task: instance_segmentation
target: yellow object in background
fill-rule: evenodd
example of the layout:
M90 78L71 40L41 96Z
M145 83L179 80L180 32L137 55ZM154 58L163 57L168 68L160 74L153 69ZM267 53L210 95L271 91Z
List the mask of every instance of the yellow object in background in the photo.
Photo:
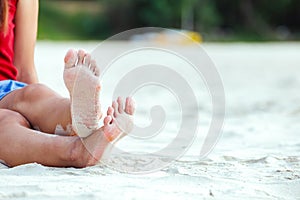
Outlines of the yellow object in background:
M191 31L189 31L186 33L192 40L192 41L196 42L201 43L203 42L203 38L202 37L199 33Z
M155 42L163 44L167 44L186 45L194 43L202 43L203 41L202 35L198 33L193 31L181 30L175 30L169 29L171 30L167 30L159 32L153 32L135 35L130 38L131 41L138 41L151 42Z

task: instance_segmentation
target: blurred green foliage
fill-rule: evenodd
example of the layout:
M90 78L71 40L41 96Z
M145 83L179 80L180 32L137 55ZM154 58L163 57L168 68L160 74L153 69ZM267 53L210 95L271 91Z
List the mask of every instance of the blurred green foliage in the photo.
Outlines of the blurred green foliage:
M266 0L176 0L100 0L70 1L40 0L39 39L59 39L63 40L67 39L72 40L80 39L95 40L104 39L114 34L130 29L139 27L150 26L181 29L190 29L203 35L204 40L223 41L239 40L250 41L283 40L299 40L300 36L300 0L278 0L274 1Z
M78 5L74 7L68 8L69 1L64 2L62 1L54 1L40 0L39 22L38 35L38 39L68 40L79 40L83 39L90 40L96 40L104 38L109 36L109 29L107 25L107 20L105 16L101 13L95 12L91 13L89 7L86 9L82 9Z

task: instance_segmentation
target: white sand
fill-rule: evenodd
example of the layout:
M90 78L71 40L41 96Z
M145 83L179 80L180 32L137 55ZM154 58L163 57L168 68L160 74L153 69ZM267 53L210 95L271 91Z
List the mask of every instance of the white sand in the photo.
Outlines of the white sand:
M300 141L299 137L300 123L300 75L300 43L281 43L241 44L203 44L206 50L216 64L224 82L226 97L226 122L223 129L223 135L212 153L205 160L198 160L197 156L200 150L199 145L201 141L197 140L185 156L167 168L154 173L139 175L133 175L117 172L101 165L84 169L44 167L38 164L31 164L10 168L0 164L0 199L300 199ZM36 56L36 63L40 80L63 95L68 96L67 91L63 86L62 74L64 54L69 47L78 48L84 48L91 51L98 43L68 43L38 42ZM136 146L140 150L158 147L165 141L163 137L159 143ZM200 127L207 127L208 116L204 113ZM125 140L121 145L131 147L135 144ZM145 99L144 104L139 101L139 110L152 99ZM210 104L206 98L202 104ZM112 44L114 49L118 44Z

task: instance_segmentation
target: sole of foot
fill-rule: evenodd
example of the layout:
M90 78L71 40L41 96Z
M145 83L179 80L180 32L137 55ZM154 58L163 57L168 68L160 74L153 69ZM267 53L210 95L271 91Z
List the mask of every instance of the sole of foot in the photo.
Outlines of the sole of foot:
M71 49L67 53L64 60L65 61L64 78L65 85L70 93L71 105L72 129L78 136L82 137L86 137L92 133L99 128L99 121L102 117L100 101L100 94L101 86L99 78L100 74L100 69L96 64L95 60L91 59L91 55L82 50L76 51Z

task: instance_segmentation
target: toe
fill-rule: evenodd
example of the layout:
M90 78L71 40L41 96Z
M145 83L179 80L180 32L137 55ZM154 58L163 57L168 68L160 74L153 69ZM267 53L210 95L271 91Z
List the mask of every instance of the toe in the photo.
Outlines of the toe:
M135 111L135 103L134 101L131 97L127 97L126 99L125 108L125 112L130 115L134 115L133 114Z
M123 111L124 108L123 101L121 97L118 97L117 101L118 105L118 109L119 113L123 113L124 109Z
M85 55L85 51L83 50L79 50L78 53L78 64L83 64L84 59Z
M100 69L101 68L97 67L95 69L95 76L99 77L100 75Z
M107 111L107 115L113 116L114 110L112 107L109 107Z
M117 117L118 113L118 103L115 101L113 101L112 106L114 110L114 112L113 116L116 117Z
M71 49L66 53L64 60L65 64L65 68L70 68L74 66L75 66L77 58L77 52L75 50Z
M112 121L112 117L109 115L105 117L103 123L104 121L104 125L109 125Z
M100 70L98 66L96 65L96 61L95 60L91 60L91 69L93 72L95 76L99 77L100 75Z
M91 57L90 54L86 54L84 58L84 62L83 63L86 67L90 68L91 61Z

